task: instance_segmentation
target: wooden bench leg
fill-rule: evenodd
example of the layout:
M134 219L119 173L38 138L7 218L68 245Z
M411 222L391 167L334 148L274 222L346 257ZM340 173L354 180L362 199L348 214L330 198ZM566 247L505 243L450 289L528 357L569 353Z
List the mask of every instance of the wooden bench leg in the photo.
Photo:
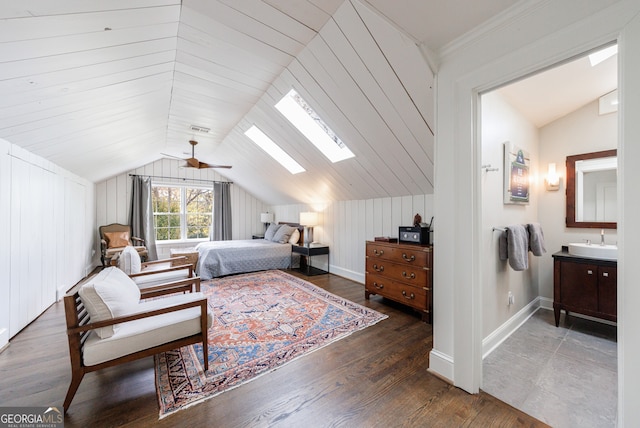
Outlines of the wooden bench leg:
M72 371L72 379L67 393L65 399L63 406L64 410L64 413L66 413L72 401L84 375L84 372L80 371Z
M204 301L201 305L201 317L200 315L201 323L202 347L203 355L203 359L205 372L209 370L208 351L208 302ZM198 283L199 286L199 280Z

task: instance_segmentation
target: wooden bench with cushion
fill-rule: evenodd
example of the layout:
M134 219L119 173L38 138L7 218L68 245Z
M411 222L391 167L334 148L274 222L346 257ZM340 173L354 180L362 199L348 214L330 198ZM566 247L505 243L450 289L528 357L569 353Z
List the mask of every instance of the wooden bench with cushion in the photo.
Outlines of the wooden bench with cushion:
M212 315L208 308L207 299L202 293L192 291L199 288L200 278L196 277L147 288L143 291L122 271L114 266L103 270L86 282L75 287L64 297L64 301L72 374L72 378L63 407L67 411L85 373L128 362L184 346L202 342L204 369L208 371L208 343L207 330L212 324ZM140 300L155 296L156 299Z
M193 264L188 263L185 256L179 256L161 260L142 262L141 258L133 246L127 246L117 257L117 266L129 276L138 286L142 290L147 289L149 287L168 282L191 278L195 276L194 268ZM194 291L200 291L199 288Z

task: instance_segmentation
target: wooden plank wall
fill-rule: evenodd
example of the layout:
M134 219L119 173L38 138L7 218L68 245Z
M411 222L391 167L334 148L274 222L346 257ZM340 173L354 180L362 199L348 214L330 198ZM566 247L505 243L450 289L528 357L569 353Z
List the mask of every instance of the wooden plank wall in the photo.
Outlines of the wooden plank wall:
M319 225L314 228L314 240L330 245L330 268L333 273L364 283L365 257L365 240L371 240L377 236L385 236L398 237L398 227L412 225L415 214L420 214L425 222L429 222L433 213L433 195L415 195L409 196L342 201L325 204L307 205L301 204L274 206L275 221L299 222L299 212L314 211L319 213ZM324 258L318 257L318 267L326 268ZM314 258L313 262L315 267L316 262Z
M119 223L128 224L131 195L131 179L128 174L133 174L175 178L175 180L161 180L165 182L175 182L179 184L184 184L183 178L188 179L223 181L229 181L215 169L205 169L181 168L183 161L168 159L162 159L95 184L96 185L96 239L98 235L97 227L115 222ZM252 234L264 231L264 226L260 221L260 213L269 211L269 207L263 202L234 183L231 187L232 219L232 239L251 239ZM169 244L161 244L157 246L159 259L169 257L170 248L193 247L194 243L174 242ZM97 254L96 263L99 262L100 243L97 240L95 249ZM194 184L204 184L193 181Z
M93 244L91 237L94 215L94 188L93 184L70 173L48 161L0 139L0 232L4 240L0 257L0 349L12 337L37 317L68 289L88 273L91 268L90 254Z

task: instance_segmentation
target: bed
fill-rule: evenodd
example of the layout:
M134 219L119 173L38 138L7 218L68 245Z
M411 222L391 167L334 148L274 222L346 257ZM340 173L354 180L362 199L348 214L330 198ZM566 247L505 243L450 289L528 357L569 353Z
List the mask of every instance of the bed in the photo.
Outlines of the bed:
M275 242L268 238L273 237L268 228L264 239L213 241L203 242L197 245L198 257L197 272L202 280L206 280L227 275L273 269L283 269L290 268L292 263L292 253L291 248L292 244L288 237L285 243ZM277 229L284 224L298 231L299 238L295 239L295 243L302 242L302 226L295 223L280 223L276 225L270 225L271 229ZM294 266L300 255L294 255Z

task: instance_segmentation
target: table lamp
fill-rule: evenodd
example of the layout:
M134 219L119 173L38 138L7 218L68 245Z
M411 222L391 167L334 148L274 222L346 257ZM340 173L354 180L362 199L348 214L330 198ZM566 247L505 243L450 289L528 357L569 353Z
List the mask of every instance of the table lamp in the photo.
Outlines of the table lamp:
M313 227L318 224L318 219L317 212L300 212L300 224L305 227L304 232L304 244L309 244L313 242Z

